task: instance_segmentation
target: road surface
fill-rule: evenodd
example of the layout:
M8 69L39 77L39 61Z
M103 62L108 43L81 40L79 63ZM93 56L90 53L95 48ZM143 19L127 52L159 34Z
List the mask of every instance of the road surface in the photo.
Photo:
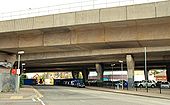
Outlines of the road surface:
M168 105L170 104L170 100L154 98L145 97L139 96L129 95L114 93L104 92L100 91L90 90L83 88L66 87L52 86L37 86L33 87L36 88L44 97L40 99L37 98L29 99L14 100L8 99L0 99L0 105Z
M161 99L153 98L138 96L129 95L113 93L104 92L100 91L90 90L83 88L65 87L53 87L46 86L42 87L36 87L44 97L42 100L43 101L45 105L168 105L170 104L170 100Z

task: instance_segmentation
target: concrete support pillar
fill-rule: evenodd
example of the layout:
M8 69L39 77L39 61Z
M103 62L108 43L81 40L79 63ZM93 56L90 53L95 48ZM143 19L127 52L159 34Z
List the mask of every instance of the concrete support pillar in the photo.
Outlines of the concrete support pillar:
M78 79L79 77L79 71L72 71L72 75L73 79Z
M103 81L103 76L104 68L103 64L96 64L95 67L96 65L97 78L98 81Z
M168 65L166 70L168 71L166 71L167 81L170 82L170 65L169 67Z
M16 86L16 82L13 82L13 79L15 78L11 78L10 72L13 67L14 64L16 60L16 55L1 54L0 55L0 92L2 91L4 92L13 91L16 89L12 88Z
M8 70L5 71L5 73L10 73L11 67L12 69L15 62L16 60L17 62L16 55L0 54L0 65ZM0 72L2 73L1 70Z
M89 71L88 70L84 68L82 72L83 77L83 81L86 82L88 79Z
M126 55L127 68L128 80L128 87L131 88L133 87L134 79L134 74L135 62L133 57L131 56L133 55Z

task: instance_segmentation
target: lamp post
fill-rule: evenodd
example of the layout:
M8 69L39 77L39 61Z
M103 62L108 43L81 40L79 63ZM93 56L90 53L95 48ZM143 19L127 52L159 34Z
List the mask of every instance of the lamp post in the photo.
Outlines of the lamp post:
M17 69L16 82L16 92L19 92L20 84L20 67L21 55L24 54L24 51L18 51L18 64Z
M113 68L115 65L116 64L111 64L112 70L112 87L113 85Z
M145 65L145 70L144 68L145 73L144 71L145 75L146 87L147 93L148 91L148 77L147 64L147 51L146 53L147 50L145 46L144 49L144 53Z
M124 87L123 84L124 86L123 81L123 73L122 75L123 71L123 61L121 60L119 60L120 65L121 63L121 68L122 74L121 72L122 82L122 91Z

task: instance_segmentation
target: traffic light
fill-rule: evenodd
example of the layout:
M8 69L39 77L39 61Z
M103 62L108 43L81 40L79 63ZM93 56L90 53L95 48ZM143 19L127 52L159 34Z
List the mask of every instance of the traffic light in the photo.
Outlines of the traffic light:
M12 75L16 75L17 73L17 69L11 69L11 73Z

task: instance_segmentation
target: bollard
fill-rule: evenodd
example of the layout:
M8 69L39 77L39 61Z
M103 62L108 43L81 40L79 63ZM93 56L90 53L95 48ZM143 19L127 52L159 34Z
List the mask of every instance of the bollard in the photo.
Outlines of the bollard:
M160 95L162 93L161 86L160 84Z
M148 86L146 86L146 89L148 93Z

